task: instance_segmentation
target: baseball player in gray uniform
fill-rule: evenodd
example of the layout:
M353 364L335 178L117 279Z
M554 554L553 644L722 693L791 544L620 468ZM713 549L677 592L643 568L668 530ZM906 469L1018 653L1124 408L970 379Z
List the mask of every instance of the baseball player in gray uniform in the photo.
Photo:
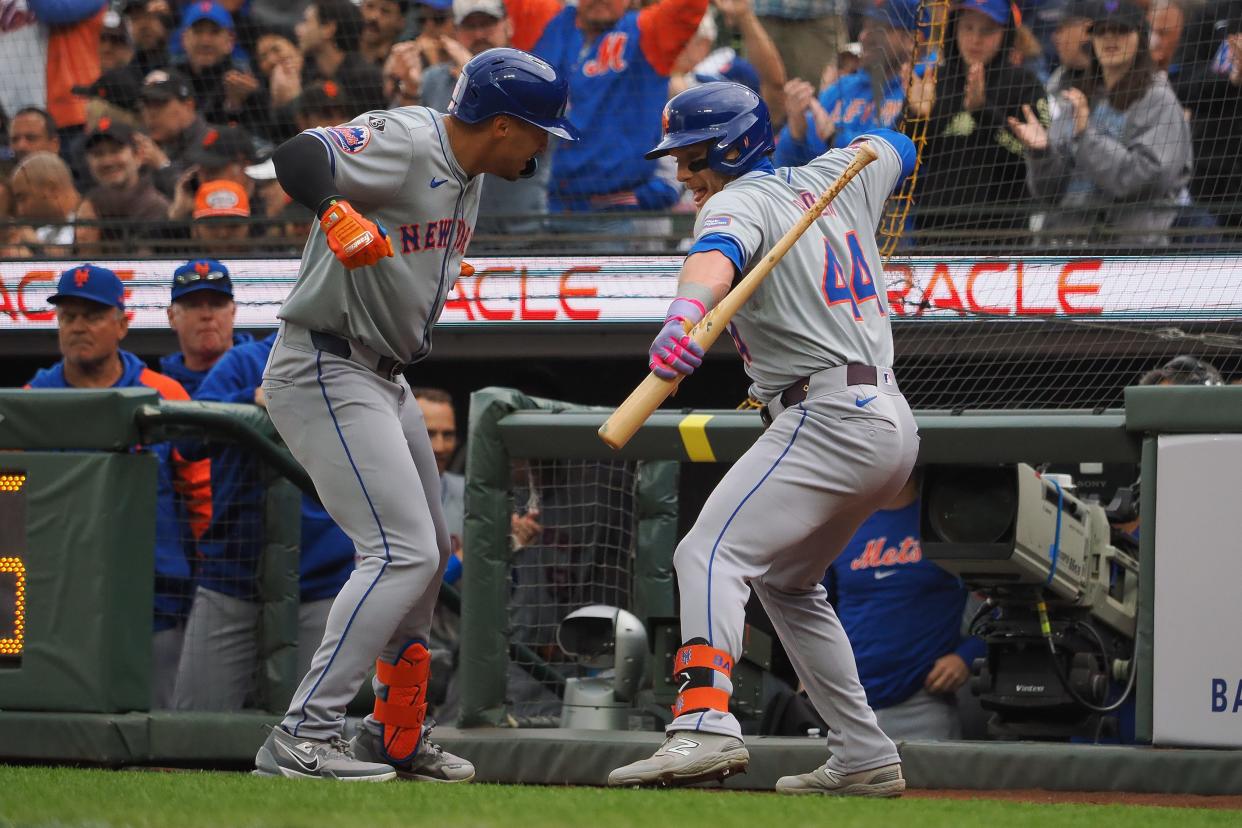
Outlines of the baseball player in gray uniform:
M609 785L673 785L720 778L746 770L749 760L737 720L729 711L732 666L741 654L748 586L760 597L817 711L829 725L830 759L812 772L778 780L778 792L897 796L905 789L897 748L878 726L857 675L851 647L819 581L864 518L899 492L915 462L919 440L914 419L891 370L893 351L883 270L874 235L886 198L914 165L915 147L900 133L880 129L863 136L880 154L838 196L784 257L733 321L731 329L768 429L724 476L675 554L683 645L674 658L679 691L664 745L650 758L612 771ZM702 349L684 333L726 294L735 278L760 261L852 160L853 149L832 150L803 167L774 169L767 157L774 149L768 111L759 96L739 84L710 83L675 96L664 109L664 139L647 157L671 155L698 208L696 239L681 269L677 295L650 352L651 369L667 379L690 373L701 363Z
M511 180L534 173L551 134L576 141L577 130L564 118L568 85L546 62L513 48L483 51L464 66L446 116L420 106L368 113L343 126L308 130L280 147L273 158L282 188L321 217L305 246L299 278L278 315L283 320L261 384L269 413L291 452L310 474L326 510L356 544L357 568L333 603L322 642L280 725L274 728L256 756L256 774L378 782L396 777L455 782L473 779L473 766L431 744L425 719L430 660L427 638L442 573L451 553L436 464L419 407L403 375L405 367L429 354L431 331L460 268L475 223L483 172ZM345 709L374 664L376 704L354 740L342 741Z

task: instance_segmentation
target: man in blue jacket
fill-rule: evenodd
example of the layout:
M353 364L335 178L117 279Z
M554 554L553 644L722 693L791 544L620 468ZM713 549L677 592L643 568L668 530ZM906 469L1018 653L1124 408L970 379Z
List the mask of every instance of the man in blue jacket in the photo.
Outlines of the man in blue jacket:
M180 383L149 369L138 357L118 347L128 331L123 282L109 269L87 264L62 272L56 293L47 300L56 307L61 361L37 373L26 388L61 389L146 387L156 389L162 399L184 401L190 399ZM190 462L166 442L134 449L152 452L158 458L153 655L153 708L170 707L173 684L181 651L190 582L190 559L196 541L210 520L211 494L207 461Z
M178 337L180 351L161 358L160 364L162 372L176 379L192 397L211 369L230 347L254 340L249 334L233 332L236 310L229 271L222 263L214 259L201 258L191 260L178 267L173 274L170 306L167 310L169 324Z
M888 505L867 518L828 570L823 584L852 645L861 682L882 730L894 741L960 739L962 728L954 694L969 679L969 663L986 652L982 639L963 636L961 630L968 593L959 579L922 556L919 526L920 505L917 480L914 476Z
M257 628L261 609L257 587L257 567L264 539L264 487L260 467L237 445L218 443L198 447L210 456L215 479L213 521L201 540L195 575L195 589L175 691L175 707L182 710L236 710L250 702L257 668ZM298 675L304 674L320 641L332 601L354 568L354 545L313 498L302 495ZM242 344L225 353L206 376L194 397L198 401L263 405L260 387L263 369L275 340L275 333L264 340Z

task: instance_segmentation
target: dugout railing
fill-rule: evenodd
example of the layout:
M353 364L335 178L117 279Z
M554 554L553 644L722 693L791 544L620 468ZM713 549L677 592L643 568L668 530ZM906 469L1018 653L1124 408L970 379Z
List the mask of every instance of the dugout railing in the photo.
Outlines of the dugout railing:
M0 582L0 638L13 643L0 658L0 757L128 763L156 760L176 762L232 761L288 703L301 677L297 671L300 525L303 489L313 493L308 477L282 446L265 412L257 406L160 401L154 389L112 389L92 391L0 390L0 476L11 482L0 495L0 557L17 561L22 578ZM156 520L162 472L153 445L183 448L229 445L236 463L252 466L259 497L250 526L229 526L258 552L237 577L254 603L252 690L237 708L182 711L155 708L153 677L160 647L153 645L153 604L158 635L160 606L168 580L152 576L160 534L189 528L181 523Z
M463 580L465 615L461 648L462 721L465 726L521 722L522 701L506 696L507 676L522 675L522 656L516 655L511 597L522 577L509 529L520 499L515 498L514 469L533 458L544 464L657 463L675 466L666 473L674 482L681 463L729 463L738 458L763 431L756 411L661 409L619 453L606 447L595 433L610 411L534 399L509 389L488 388L472 395L467 473L467 509L465 545L471 556ZM1024 462L1034 465L1093 463L1141 465L1142 512L1155 516L1155 434L1182 431L1236 431L1242 428L1242 390L1227 388L1131 388L1125 397L1133 410L1073 411L966 413L917 411L921 440L919 464L994 464ZM1141 584L1138 634L1137 735L1140 742L1151 739L1152 664L1151 657L1154 533L1150 516L1140 539ZM645 621L656 607L672 607L671 538L661 533L659 543L635 544L634 570L658 588L658 601L636 601L627 607ZM578 607L567 602L549 624ZM664 508L668 515L676 515L676 494ZM658 683L660 665L652 664L652 684Z

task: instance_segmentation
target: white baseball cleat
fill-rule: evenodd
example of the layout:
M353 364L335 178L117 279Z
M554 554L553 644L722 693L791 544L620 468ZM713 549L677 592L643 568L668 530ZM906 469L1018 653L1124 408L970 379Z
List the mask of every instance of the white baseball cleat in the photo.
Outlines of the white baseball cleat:
M826 765L805 774L781 777L776 784L776 792L788 794L811 794L884 798L900 796L906 787L900 763L896 763L865 771L844 774L828 769Z
M397 775L393 767L380 763L361 761L352 756L346 742L339 738L321 740L295 737L279 726L272 728L267 739L256 755L254 775L263 776L280 776L299 779L331 779L350 782L379 782L391 780Z
M613 770L608 777L608 786L657 786L666 787L692 784L698 782L723 779L747 771L750 756L743 742L736 737L693 731L673 731L652 757Z

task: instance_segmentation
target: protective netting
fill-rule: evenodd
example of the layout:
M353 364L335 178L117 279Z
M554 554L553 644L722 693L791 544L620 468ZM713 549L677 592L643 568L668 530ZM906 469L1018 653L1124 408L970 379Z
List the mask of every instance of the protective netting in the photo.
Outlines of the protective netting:
M557 626L570 612L593 603L631 609L637 523L635 500L638 481L635 464L617 461L547 460L520 460L513 463L513 550L509 607L511 654L508 689L513 715L520 717L544 717L560 715L560 679L583 675L582 669L564 654L557 642Z
M902 129L920 143L920 169L898 200L889 236L925 253L1236 251L1242 219L1242 178L1234 161L1242 148L1242 7L1233 0L829 0L669 0L583 12L533 0L410 3L405 0L324 0L288 5L268 1L84 0L55 13L24 0L9 0L0 45L0 220L12 220L0 237L0 255L11 257L102 256L122 251L290 254L299 250L311 216L287 200L264 160L276 145L306 127L339 125L370 109L415 105L446 109L462 64L482 49L506 44L531 49L571 77L570 116L585 133L579 145L555 144L536 177L511 186L497 180L484 196L477 249L552 249L556 239L614 253L676 250L692 208L670 165L640 158L659 137L661 107L672 94L704 81L726 79L749 85L766 99L779 135L776 163L800 163L875 126Z

